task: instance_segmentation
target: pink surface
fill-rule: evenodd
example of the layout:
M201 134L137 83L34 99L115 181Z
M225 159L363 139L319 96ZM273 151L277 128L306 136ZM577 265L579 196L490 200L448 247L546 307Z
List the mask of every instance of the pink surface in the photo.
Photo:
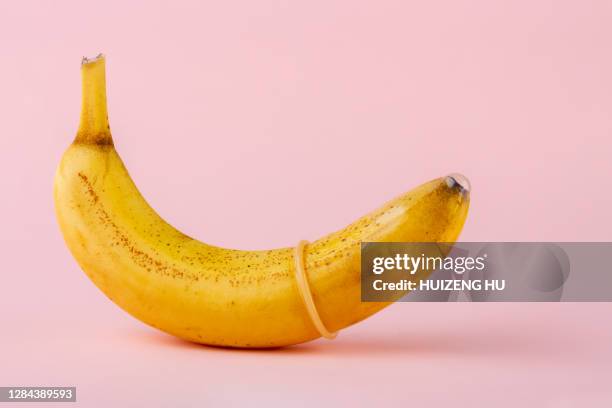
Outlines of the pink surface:
M111 125L117 146L143 193L163 216L187 233L214 244L243 248L285 247L341 227L397 194L431 178L458 171L470 177L473 186L472 207L462 240L549 240L568 241L611 240L612 58L610 51L612 7L608 1L483 1L377 2L143 2L0 2L0 137L2 283L0 287L0 385L76 385L82 406L153 406L258 405L264 401L309 406L331 403L360 406L410 402L416 406L611 406L612 325L611 304L400 304L345 332L334 342L321 341L278 351L234 351L189 345L157 332L128 317L97 291L75 264L64 245L53 216L52 180L56 164L75 133L80 103L79 59L103 51L107 56Z

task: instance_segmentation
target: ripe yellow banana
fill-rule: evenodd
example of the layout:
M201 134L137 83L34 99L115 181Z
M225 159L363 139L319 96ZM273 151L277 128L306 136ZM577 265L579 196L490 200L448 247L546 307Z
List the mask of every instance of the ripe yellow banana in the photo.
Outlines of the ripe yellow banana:
M111 300L138 319L167 333L198 343L236 347L272 347L300 343L319 337L300 296L296 282L292 248L255 251L225 249L205 244L183 234L164 221L148 204L135 186L114 147L107 118L104 57L100 56L91 60L84 59L81 69L83 93L81 119L76 138L63 156L55 175L54 192L57 218L67 244L79 264L91 279ZM462 228L469 207L469 188L458 176L450 176L431 181L395 199L340 231L332 233L306 246L303 256L307 278L321 319L329 330L336 331L368 317L390 303L361 303L360 298L360 242L372 241L455 242Z

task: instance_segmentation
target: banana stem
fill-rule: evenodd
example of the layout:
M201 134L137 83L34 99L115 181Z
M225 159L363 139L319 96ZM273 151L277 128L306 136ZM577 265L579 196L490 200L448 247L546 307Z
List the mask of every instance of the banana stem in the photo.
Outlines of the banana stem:
M102 145L113 145L108 119L106 96L105 67L105 57L100 53L98 56L92 59L84 58L81 65L82 81L82 105L80 122L75 141L75 143L84 143Z

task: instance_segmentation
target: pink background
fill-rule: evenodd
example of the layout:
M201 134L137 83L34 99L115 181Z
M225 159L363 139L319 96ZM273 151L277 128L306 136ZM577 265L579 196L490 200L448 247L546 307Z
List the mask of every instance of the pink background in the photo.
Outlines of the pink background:
M80 104L79 58L103 51L107 56L111 124L116 144L138 185L157 211L185 232L214 244L243 248L288 246L341 227L390 198L426 180L457 171L469 176L473 186L472 207L462 240L505 240L612 241L612 136L612 4L608 1L350 1L100 2L0 2L0 162L1 184L0 385L76 385L82 406L171 406L258 405L264 401L310 407L330 403L365 407L408 402L416 406L611 406L612 304L398 304L363 323L342 332L337 340L272 351L234 351L187 344L150 329L121 312L86 279L64 246L53 215L52 180L60 156L75 134Z

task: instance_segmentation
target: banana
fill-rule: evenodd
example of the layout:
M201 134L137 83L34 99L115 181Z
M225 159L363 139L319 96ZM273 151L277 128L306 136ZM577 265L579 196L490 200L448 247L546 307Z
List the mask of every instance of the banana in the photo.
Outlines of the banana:
M80 124L75 140L63 155L54 179L54 196L57 219L67 245L80 266L94 283L115 303L142 322L179 338L203 344L234 347L277 347L313 340L320 336L309 317L296 283L292 248L252 251L229 249L208 245L183 234L164 221L144 199L130 177L114 146L108 122L106 101L105 58L100 55L93 59L84 59L81 66L83 91ZM432 180L391 201L345 228L305 246L303 257L307 278L319 315L327 328L336 331L360 321L390 304L360 302L360 242L371 241L454 242L462 229L469 207L469 189L464 179L455 175Z

